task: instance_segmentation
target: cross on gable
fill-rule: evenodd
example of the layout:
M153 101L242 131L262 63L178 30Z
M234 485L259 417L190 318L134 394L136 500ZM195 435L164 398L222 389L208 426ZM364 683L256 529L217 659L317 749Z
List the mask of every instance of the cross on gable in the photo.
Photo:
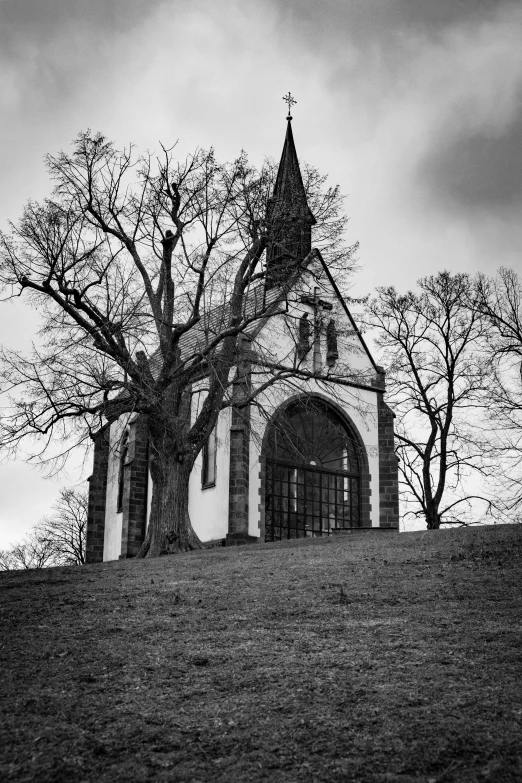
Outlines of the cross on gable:
M319 294L319 289L315 286L313 296L309 294L303 295L300 298L301 303L310 305L313 309L314 313L314 326L313 349L313 367L315 372L320 372L322 368L322 363L320 339L320 334L322 326L321 310L331 311L334 307L330 302L320 299Z
M320 299L318 295L317 289L314 289L314 296L308 295L302 295L300 299L301 303L307 304L313 307L316 314L318 313L320 308L327 310L332 310L333 306L330 302Z

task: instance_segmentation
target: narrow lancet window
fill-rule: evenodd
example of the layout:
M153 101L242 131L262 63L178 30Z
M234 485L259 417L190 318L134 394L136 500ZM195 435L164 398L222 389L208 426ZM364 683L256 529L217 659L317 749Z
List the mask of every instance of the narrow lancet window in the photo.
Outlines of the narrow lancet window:
M125 465L128 455L128 445L129 435L127 430L122 437L120 445L119 467L118 478L117 510L117 512L121 512L123 509L124 482L125 478Z
M326 332L327 350L327 355L326 362L329 367L333 366L339 358L338 350L337 333L335 321L331 318L328 323Z
M203 448L202 482L202 488L206 488L215 486L216 480L216 464L217 442L217 437L216 432L217 426L215 426L211 432L208 439Z
M299 360L304 359L310 349L310 345L311 325L306 311L301 317L299 321L299 337L297 351L297 356Z

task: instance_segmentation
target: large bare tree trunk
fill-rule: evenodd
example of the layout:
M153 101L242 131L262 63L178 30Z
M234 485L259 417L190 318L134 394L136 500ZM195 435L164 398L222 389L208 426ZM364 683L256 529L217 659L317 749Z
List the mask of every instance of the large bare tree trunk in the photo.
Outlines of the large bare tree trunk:
M428 530L439 529L441 522L440 514L438 512L438 508L429 506L426 510L426 516L427 528Z
M146 537L139 553L140 557L150 557L202 548L202 544L192 527L188 510L189 494L189 481L192 464L191 460L180 460L177 454L170 452L151 456L150 466L153 485L150 517Z
M443 493L445 484L446 468L444 460L441 460L440 469L440 477L438 483L437 490L433 492L432 479L430 468L431 445L425 456L423 471L423 477L425 500L425 517L428 530L435 530L440 528L441 520L439 509L440 499ZM432 438L434 441L435 435L434 430L432 430Z

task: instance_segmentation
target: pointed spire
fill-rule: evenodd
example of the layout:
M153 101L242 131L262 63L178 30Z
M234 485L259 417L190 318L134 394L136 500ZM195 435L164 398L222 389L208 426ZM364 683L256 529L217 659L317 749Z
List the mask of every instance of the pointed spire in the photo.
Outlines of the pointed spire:
M282 153L273 193L272 201L279 209L283 209L294 216L301 216L314 225L316 221L308 205L306 194L298 161L291 123L292 118L287 116L287 129Z
M294 102L290 95L284 98L289 104L289 110L285 140L272 197L267 206L267 222L271 235L267 255L267 286L270 287L285 280L311 250L311 228L316 222L308 204L299 164L292 130L290 110L290 101Z

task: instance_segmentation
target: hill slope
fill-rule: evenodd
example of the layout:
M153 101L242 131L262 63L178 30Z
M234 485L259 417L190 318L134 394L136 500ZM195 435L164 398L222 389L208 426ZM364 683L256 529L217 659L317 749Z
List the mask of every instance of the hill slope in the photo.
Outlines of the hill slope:
M127 561L93 566L0 574L2 691L0 778L13 781L250 781L503 781L522 781L522 611L522 527L505 526L424 533L367 535L207 551L149 561Z

